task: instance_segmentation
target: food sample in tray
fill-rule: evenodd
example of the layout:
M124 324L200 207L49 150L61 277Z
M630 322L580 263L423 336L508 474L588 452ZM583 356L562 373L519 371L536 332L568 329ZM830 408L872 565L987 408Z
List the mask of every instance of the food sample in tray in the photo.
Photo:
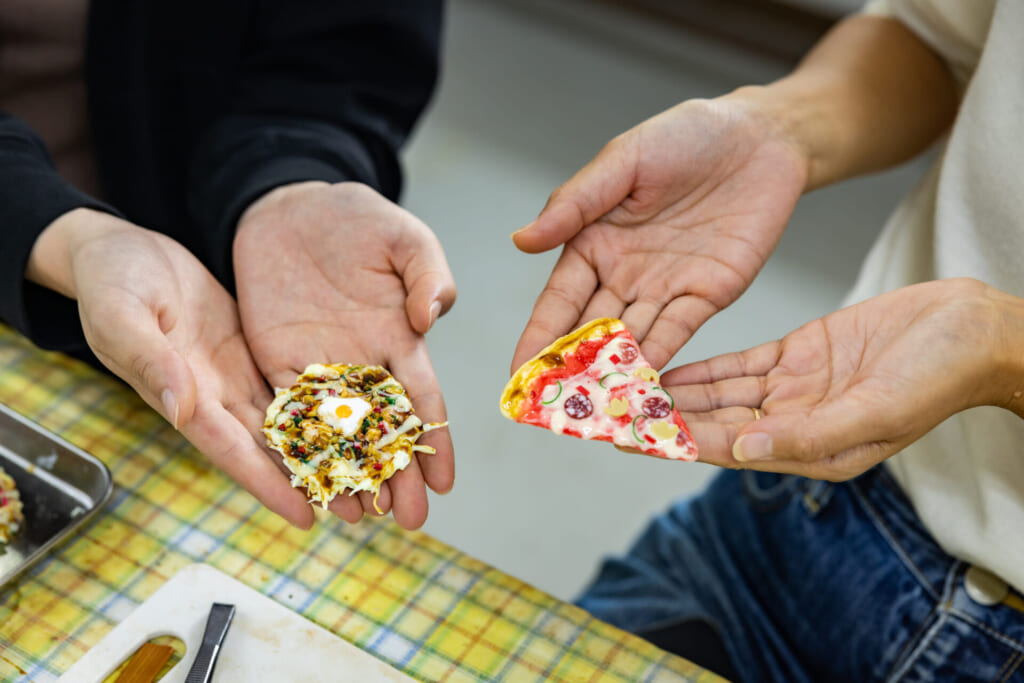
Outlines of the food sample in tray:
M697 458L697 448L685 423L675 408L673 397L661 386L659 376L642 355L635 339L620 320L603 317L590 322L554 342L517 370L504 389L500 405L503 414L514 421L546 428L558 433L585 439L602 440L664 458L692 461Z
M314 364L307 367L290 388L277 390L275 399L268 408L263 430L271 447L283 455L285 464L292 473L291 484L295 487L305 486L310 502L318 502L324 507L343 490L373 492L375 508L382 483L408 466L415 452L434 453L434 448L416 443L421 434L448 425L444 423L424 424L416 415L403 387L384 367L376 366L335 364L327 365Z
M22 505L14 480L0 467L0 545L8 543L18 531L23 520Z

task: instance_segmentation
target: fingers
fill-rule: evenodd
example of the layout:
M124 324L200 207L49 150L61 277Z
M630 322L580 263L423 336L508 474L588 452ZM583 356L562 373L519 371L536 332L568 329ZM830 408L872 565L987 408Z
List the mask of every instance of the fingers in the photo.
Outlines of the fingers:
M395 266L404 283L407 292L406 303L406 311L411 325L419 334L425 334L429 330L439 317L450 309L456 299L456 287L442 248L436 237L428 230L424 230L423 238L412 243L399 251Z
M577 322L572 325L576 327L592 320L605 317L621 318L626 307L626 303L610 289L602 286L594 293Z
M748 424L741 430L732 448L733 457L740 462L752 462L770 460L794 460L806 462L820 461L869 443L889 440L900 432L894 431L889 419L843 398L818 404L813 410L775 414L764 414L763 418Z
M364 513L365 505L360 497L364 492L351 497L348 492L344 492L340 495L338 495L328 504L328 508L334 515L351 524L354 524L360 521Z
M764 376L778 364L782 347L781 341L772 341L744 351L724 354L710 359L689 364L668 371L662 375L662 383L666 386L701 384L709 384L727 379L748 376Z
M514 353L512 367L513 372L551 342L573 329L583 314L587 303L594 294L598 284L597 275L585 258L573 249L564 250L535 306Z
M648 361L655 368L662 368L707 320L719 310L715 305L703 298L695 296L683 296L672 301L660 310L641 340L641 348Z
M729 379L707 384L697 384L668 387L675 401L676 407L682 412L703 413L733 407L743 406L747 417L751 417L753 408L761 408L767 396L767 383L764 375Z
M424 423L442 423L447 421L446 406L425 345L421 339L415 345L403 353L393 354L392 371L405 387L417 415ZM454 449L449 428L443 427L422 435L418 443L431 446L437 450L434 454L421 454L413 459L413 464L418 460L420 465L414 468L411 463L407 471L421 472L421 489L423 480L433 490L439 493L447 493L453 486L455 474ZM403 486L397 488L392 483L393 505L396 514L402 515L402 496L407 489Z
M358 493L358 499L361 506L361 513L373 516L382 516L387 514L391 509L393 500L390 486L388 481L383 481L381 485L378 495L375 496L372 492L364 491Z
M420 468L419 459L414 457L406 469L397 473L389 480L392 496L392 514L397 524L406 529L412 530L420 528L426 520L428 512L428 501L424 481L424 475ZM424 462L429 462L430 455Z
M184 435L222 471L253 495L268 508L298 528L309 529L313 522L313 512L304 494L298 489L291 487L288 478L278 468L269 454L260 448L250 433L237 418L217 403L204 399L197 408L195 418L183 431Z
M178 430L193 419L196 403L196 382L185 360L166 336L155 314L137 298L127 298L116 301L103 302L99 309L83 309L82 320L90 347L111 370L125 381L152 407L159 412Z
M610 142L595 158L552 194L538 218L514 234L512 238L518 249L528 253L539 253L553 248L568 241L585 227L616 207L629 195L635 180L635 161L631 145L623 142L623 137Z

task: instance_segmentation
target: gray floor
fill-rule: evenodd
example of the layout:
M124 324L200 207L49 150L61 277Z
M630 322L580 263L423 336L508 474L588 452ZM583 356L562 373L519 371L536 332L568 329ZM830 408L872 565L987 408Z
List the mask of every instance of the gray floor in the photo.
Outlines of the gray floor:
M674 500L699 490L714 472L707 466L628 456L603 444L578 441L503 420L497 408L514 345L557 254L530 256L515 251L508 234L535 216L551 191L591 157L612 136L684 98L716 95L743 83L771 81L785 68L666 28L581 3L545 3L522 0L453 0L449 6L443 82L437 97L408 150L405 205L430 224L445 245L460 291L456 307L431 332L429 343L447 401L457 452L457 482L450 496L433 498L427 532L560 598L570 598L589 577L602 556L624 550L645 521ZM816 192L803 200L775 257L743 298L704 327L675 360L688 361L745 348L777 337L835 308L856 275L857 265L891 208L921 170L921 163L897 171Z

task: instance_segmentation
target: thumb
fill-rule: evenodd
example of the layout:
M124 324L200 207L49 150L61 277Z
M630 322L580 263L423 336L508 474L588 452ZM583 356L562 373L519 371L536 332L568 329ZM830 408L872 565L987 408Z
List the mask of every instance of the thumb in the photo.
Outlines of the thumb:
M609 142L596 157L565 183L553 192L538 218L514 233L511 237L517 248L528 253L538 253L552 249L568 241L586 227L618 206L631 192L635 178L635 165L627 138L620 137Z
M191 421L195 411L197 392L195 379L185 359L164 332L155 313L139 301L127 305L122 301L107 307L107 315L98 316L98 320L83 312L82 317L88 343L99 359L112 371L131 386L148 404L164 416L176 429L180 429Z
M790 461L814 463L842 454L849 455L856 451L877 449L880 443L889 441L895 435L888 432L885 426L886 420L873 412L868 413L863 406L848 400L836 400L820 405L808 413L765 414L763 418L749 423L741 429L732 449L734 458L739 462Z
M454 303L456 296L456 286L441 245L431 232L427 238L411 248L404 263L397 264L400 275L407 291L406 302L406 313L413 328L421 334L426 334L439 317L448 311Z

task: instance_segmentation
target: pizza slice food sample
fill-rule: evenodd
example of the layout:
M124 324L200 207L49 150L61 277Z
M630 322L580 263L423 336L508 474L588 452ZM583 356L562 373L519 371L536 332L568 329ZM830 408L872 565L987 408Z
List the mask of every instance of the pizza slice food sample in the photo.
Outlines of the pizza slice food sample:
M347 489L353 494L358 491L372 491L375 506L382 482L407 467L415 452L434 453L434 448L415 443L422 433L442 427L448 423L424 424L416 415L402 385L383 367L339 364L326 365L310 364L289 389L277 389L275 400L268 406L263 431L270 447L282 454L286 466L292 474L292 487L305 487L308 498L324 507L338 494Z
M516 422L534 425L579 438L607 441L658 457L691 461L697 458L697 448L670 395L661 387L658 374L643 357L635 339L620 320L604 318L590 322L556 341L518 369L506 386L501 398L501 412Z

